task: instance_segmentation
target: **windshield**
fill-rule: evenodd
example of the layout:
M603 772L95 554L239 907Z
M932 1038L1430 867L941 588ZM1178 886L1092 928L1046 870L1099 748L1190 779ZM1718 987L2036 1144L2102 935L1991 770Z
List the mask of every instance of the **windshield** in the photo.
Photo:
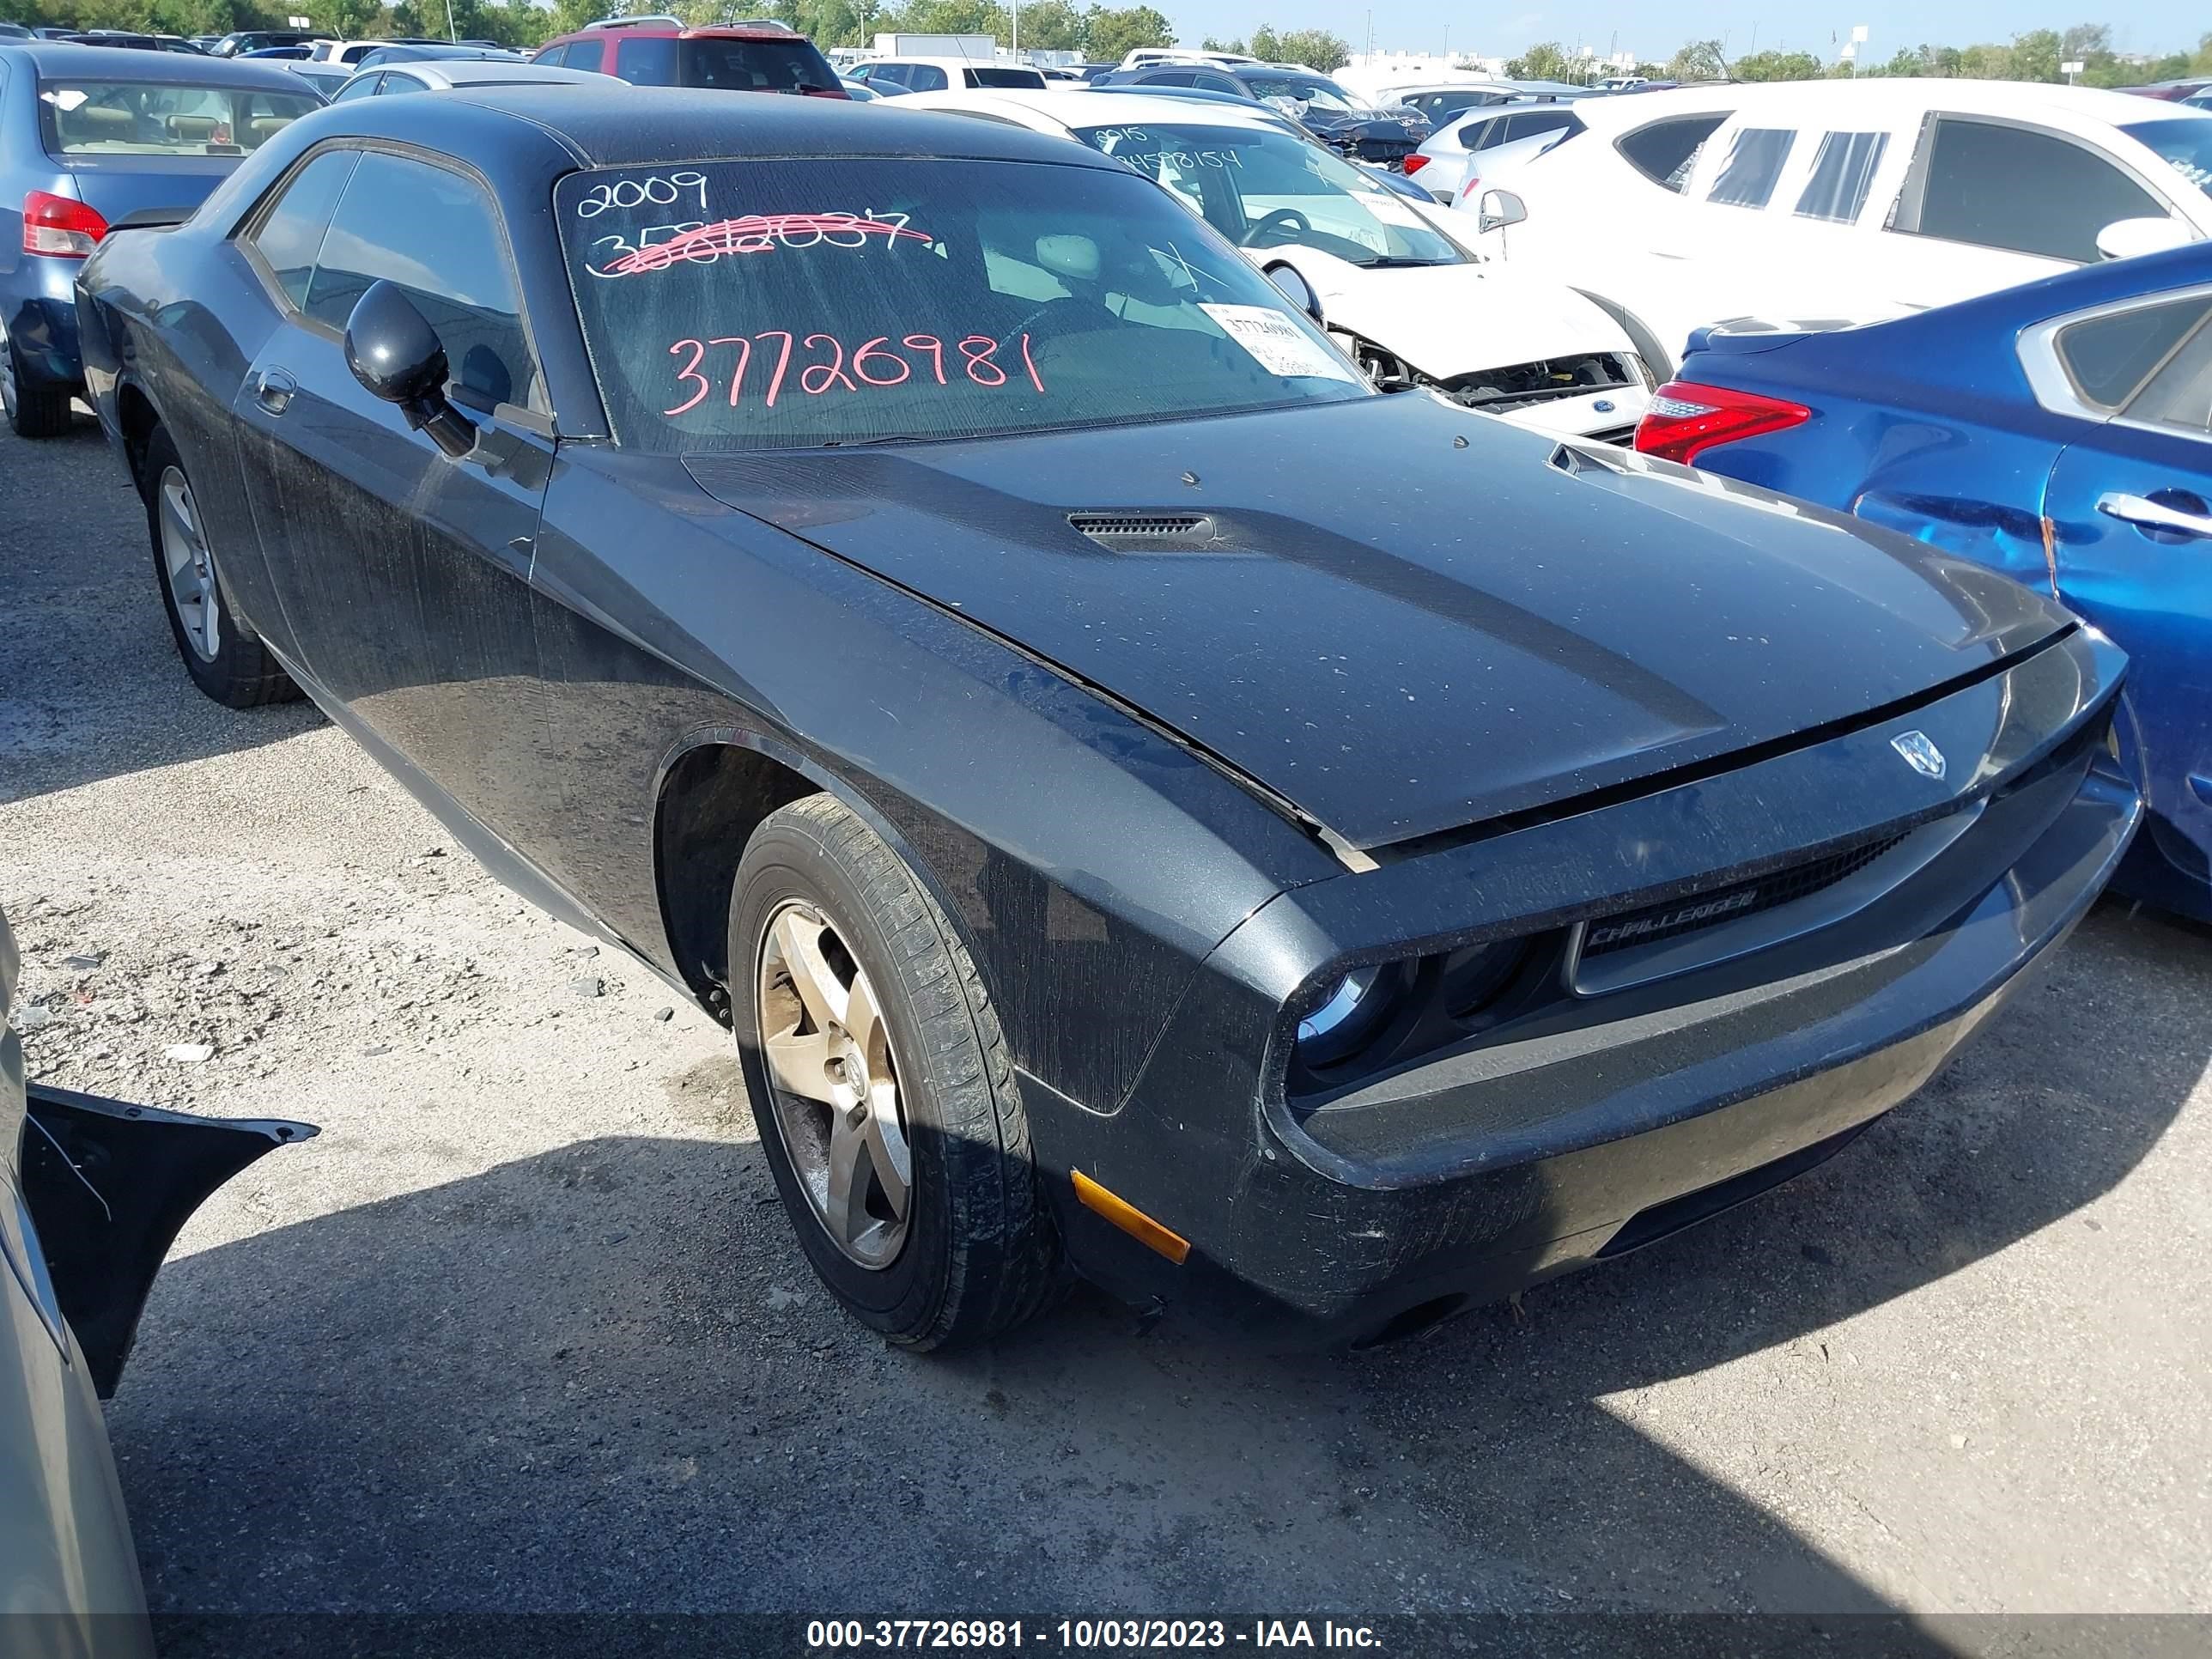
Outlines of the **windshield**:
M55 155L123 154L202 155L240 155L254 149L292 121L320 107L321 100L308 88L295 94L233 88L88 81L43 83L40 94L40 112L47 152Z
M1254 252L1291 245L1311 248L1364 267L1462 263L1460 251L1404 200L1364 171L1316 145L1285 134L1217 125L1149 124L1076 129L1078 137L1174 191L1227 240Z
M1139 179L1113 170L1031 162L867 159L717 162L572 173L556 187L555 207L592 361L618 442L659 452L743 449L991 434L1244 411L1370 395L1356 372L1252 265Z
M1254 96L1261 100L1285 100L1329 112L1352 112L1359 107L1347 93L1325 76L1279 73L1247 73L1241 77Z
M1041 72L1032 70L985 65L968 68L963 72L966 83L971 87L1037 89L1045 87L1046 82Z
M2153 149L2189 183L2212 194L2212 119L2182 118L2129 125L2121 130Z

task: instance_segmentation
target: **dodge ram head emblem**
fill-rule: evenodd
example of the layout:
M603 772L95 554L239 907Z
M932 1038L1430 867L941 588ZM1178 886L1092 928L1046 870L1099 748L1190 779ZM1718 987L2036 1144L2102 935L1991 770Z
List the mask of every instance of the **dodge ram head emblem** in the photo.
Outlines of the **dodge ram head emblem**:
M1941 781L1945 777L1948 768L1945 757L1938 747L1922 731L1913 730L1891 738L1892 746L1916 770L1931 780Z

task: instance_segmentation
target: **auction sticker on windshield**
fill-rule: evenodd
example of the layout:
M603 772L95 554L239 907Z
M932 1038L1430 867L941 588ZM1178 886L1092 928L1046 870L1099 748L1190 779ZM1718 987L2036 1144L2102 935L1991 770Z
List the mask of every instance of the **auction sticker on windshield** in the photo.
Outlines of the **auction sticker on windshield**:
M1356 371L1305 334L1280 313L1265 307L1228 304L1201 304L1200 308L1267 371L1278 376L1328 378L1358 383Z

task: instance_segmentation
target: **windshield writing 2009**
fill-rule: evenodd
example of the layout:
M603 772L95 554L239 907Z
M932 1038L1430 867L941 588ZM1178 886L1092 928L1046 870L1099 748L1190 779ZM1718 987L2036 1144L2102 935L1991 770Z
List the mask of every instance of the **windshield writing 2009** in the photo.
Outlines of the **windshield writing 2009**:
M1243 410L1364 394L1346 364L1253 266L1148 182L1117 168L976 161L953 168L922 159L767 160L578 173L561 181L554 200L586 338L618 442L666 451L799 446L952 437ZM1259 333L1223 323L1255 307L1285 318L1304 349L1261 350Z

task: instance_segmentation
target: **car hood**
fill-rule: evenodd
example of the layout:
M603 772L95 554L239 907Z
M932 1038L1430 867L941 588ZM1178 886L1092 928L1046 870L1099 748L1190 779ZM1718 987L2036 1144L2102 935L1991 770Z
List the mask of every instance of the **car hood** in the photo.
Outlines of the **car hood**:
M690 457L685 465L706 492L970 620L1178 732L1358 848L1371 848L1532 809L1778 740L1804 738L1912 699L2063 630L2067 619L2024 586L1907 541L1737 483L1598 447L1563 444L1414 393L1231 417L891 447ZM1079 514L1199 519L1183 532L1093 538L1070 521Z
M1449 380L1466 373L1586 352L1633 352L1621 327L1589 299L1557 283L1474 263L1454 265L1369 270L1313 249L1294 246L1265 250L1267 264L1291 264L1316 290L1328 325L1358 334L1437 380Z

